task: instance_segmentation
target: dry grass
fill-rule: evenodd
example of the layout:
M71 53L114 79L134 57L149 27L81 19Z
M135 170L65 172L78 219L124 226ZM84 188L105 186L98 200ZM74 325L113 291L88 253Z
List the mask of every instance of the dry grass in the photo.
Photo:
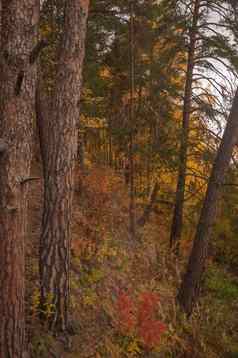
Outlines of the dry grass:
M196 358L237 357L230 352L238 350L236 343L237 333L229 333L229 324L223 322L229 317L232 330L238 328L237 323L232 311L237 305L234 300L231 307L227 306L226 301L216 299L215 294L208 289L205 293L202 302L191 319L187 320L179 310L175 304L176 291L180 281L184 260L177 262L170 254L167 247L168 237L168 220L161 215L153 214L148 224L138 232L138 240L132 241L128 234L128 194L121 177L107 168L93 168L88 175L81 179L78 170L75 189L74 213L72 231L72 252L71 299L72 322L76 335L66 342L62 336L58 339L52 338L49 333L40 326L34 314L35 296L38 286L38 277L37 258L42 206L42 180L30 183L30 216L29 237L27 241L27 309L29 338L33 357L85 358L148 357L181 357ZM118 293L123 290L136 297L142 292L157 292L160 297L160 306L157 313L159 319L166 324L167 330L158 346L147 351L137 336L125 336L118 330L116 304ZM185 244L183 251L186 256L190 244ZM40 167L34 169L34 175L40 175ZM213 319L219 327L216 332L212 323ZM218 334L223 334L219 339Z

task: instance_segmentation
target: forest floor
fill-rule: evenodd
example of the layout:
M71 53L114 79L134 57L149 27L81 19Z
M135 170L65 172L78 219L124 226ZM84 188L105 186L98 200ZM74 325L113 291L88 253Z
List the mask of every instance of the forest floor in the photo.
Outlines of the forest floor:
M29 237L27 243L27 296L26 301L29 348L32 358L77 358L164 357L210 358L215 357L234 358L238 356L238 278L212 259L209 261L202 300L190 319L186 319L176 305L176 293L187 256L190 244L185 242L182 257L178 260L171 256L168 249L169 213L162 209L152 214L148 223L137 231L137 238L133 240L128 233L128 193L121 175L109 169L94 167L81 181L78 174L75 186L74 217L73 222L71 290L71 318L73 335L53 337L38 320L39 285L38 272L38 244L40 229L42 206L42 180L31 182L30 218ZM142 209L137 207L137 216L141 215ZM36 167L34 175L39 175L40 169Z

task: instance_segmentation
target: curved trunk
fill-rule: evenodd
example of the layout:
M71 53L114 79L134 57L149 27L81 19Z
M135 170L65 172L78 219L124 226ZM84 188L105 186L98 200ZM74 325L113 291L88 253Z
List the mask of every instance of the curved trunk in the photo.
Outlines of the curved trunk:
M187 314L190 315L199 297L202 276L204 271L206 261L208 254L208 247L216 216L216 205L218 200L220 189L223 183L232 155L233 148L238 143L238 90L237 90L225 131L214 163L207 190L196 233L192 251L190 257L186 273L183 279L178 295L178 301Z
M27 179L30 175L30 169L32 146L34 110L34 98L36 73L34 66L30 66L30 56L36 38L36 27L38 23L38 17L39 9L37 0L28 0L16 1L2 0L1 25L2 23L0 70L1 75L0 86L0 136L1 140L0 157L0 259L1 266L0 278L0 358L21 358L24 350L24 257L24 242L26 233L27 201L28 188Z

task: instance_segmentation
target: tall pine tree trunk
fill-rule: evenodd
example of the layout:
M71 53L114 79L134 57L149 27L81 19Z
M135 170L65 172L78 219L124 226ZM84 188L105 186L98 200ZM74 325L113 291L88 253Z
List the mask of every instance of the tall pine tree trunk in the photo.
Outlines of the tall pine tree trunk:
M179 161L179 170L177 182L176 195L174 211L172 221L170 237L170 247L174 249L178 254L179 248L179 243L181 238L183 222L183 209L184 205L185 185L186 177L187 155L188 148L189 128L189 124L191 108L192 89L193 75L196 43L197 39L197 28L199 16L200 0L195 0L194 6L193 21L192 26L190 30L190 42L189 47L187 68L186 75L186 79L184 95L183 116L181 139Z
M238 90L237 90L233 103L231 111L223 137L222 141L219 148L209 181L207 190L196 233L192 251L190 257L186 273L183 279L178 295L178 301L186 313L190 315L199 297L202 276L205 268L205 265L208 254L208 247L216 216L216 205L218 200L220 189L223 183L232 155L233 148L238 143Z
M43 309L48 303L53 305L53 313L50 318L51 329L61 331L66 330L68 325L69 297L70 244L71 237L72 199L74 181L73 175L75 162L77 157L77 122L79 118L79 103L81 87L81 75L84 56L84 48L89 0L66 0L63 34L57 72L55 93L49 106L47 115L42 117L39 123L44 175L44 204L42 230L40 245L40 268L41 302Z
M0 272L0 358L21 358L24 350L24 331L25 327L24 312L24 245L26 233L27 205L28 184L27 179L30 175L30 168L32 148L34 109L34 98L36 74L34 66L30 66L30 57L36 38L36 33L38 22L38 0L2 0L1 24L0 91L0 263L1 267Z

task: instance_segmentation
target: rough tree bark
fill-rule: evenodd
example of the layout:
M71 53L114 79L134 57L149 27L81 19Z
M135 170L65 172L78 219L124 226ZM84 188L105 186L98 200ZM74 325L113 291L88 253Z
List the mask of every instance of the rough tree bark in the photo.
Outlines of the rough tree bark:
M181 284L178 295L178 301L188 316L192 313L195 304L199 297L202 276L205 268L205 265L208 254L208 247L216 216L216 205L218 200L220 189L224 181L225 175L229 165L232 155L233 148L238 143L238 89L233 102L233 103L230 115L228 119L226 128L221 142L208 184L207 190L196 233L195 238L186 273Z
M170 237L170 247L174 249L178 254L179 250L179 243L181 238L183 222L184 192L185 193L186 168L187 164L188 139L189 135L189 124L191 108L192 87L193 77L193 73L195 61L195 51L197 39L197 27L198 23L199 15L200 4L201 0L195 0L194 6L193 19L192 26L190 30L190 40L188 56L188 60L186 74L186 80L184 94L183 115L182 128L180 149L179 162L179 169L177 183L175 204L173 216L172 221Z
M42 309L48 304L52 304L54 312L49 319L51 330L65 331L68 327L69 293L70 247L71 232L70 228L72 213L73 176L74 166L77 156L77 122L79 118L79 103L81 87L81 75L84 56L84 48L89 0L67 0L65 4L65 15L62 42L60 47L55 89L52 100L49 105L47 116L39 117L40 139L41 143L44 177L44 204L42 230L40 245L40 268L41 302Z
M0 275L0 358L21 358L24 350L24 330L25 326L24 313L24 244L26 232L27 204L28 185L26 180L30 175L30 168L32 148L34 109L34 98L36 74L35 67L30 65L30 56L37 38L36 34L38 22L39 7L38 0L2 0L1 25L0 86L0 190L0 262L1 266Z

